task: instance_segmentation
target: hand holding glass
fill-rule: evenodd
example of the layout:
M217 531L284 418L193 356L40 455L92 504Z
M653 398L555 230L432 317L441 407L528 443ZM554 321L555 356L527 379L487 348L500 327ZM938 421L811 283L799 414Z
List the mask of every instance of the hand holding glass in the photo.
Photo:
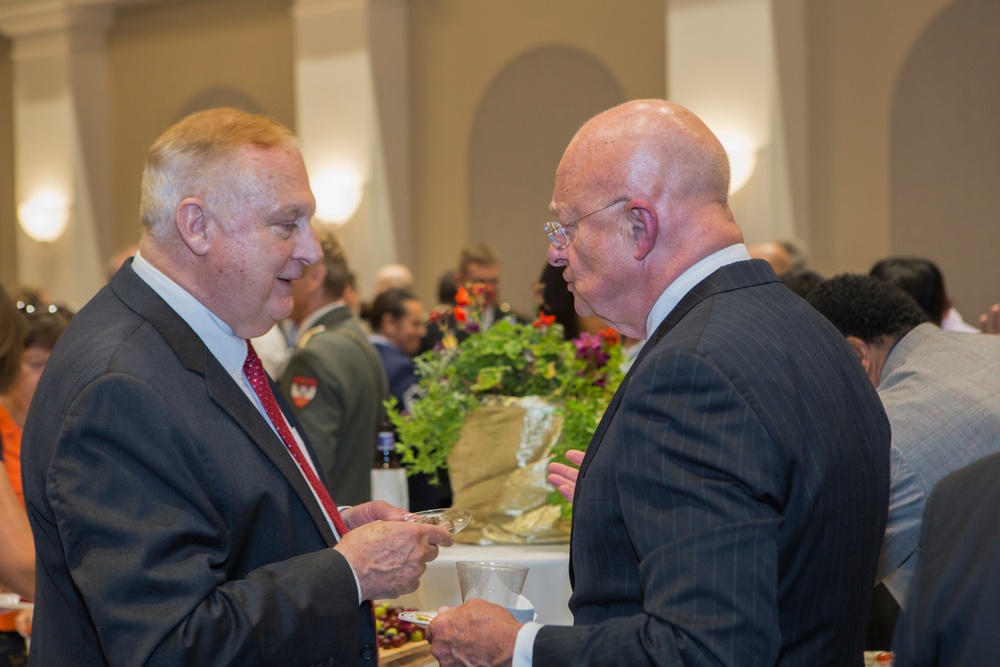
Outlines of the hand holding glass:
M475 597L508 608L515 608L528 572L528 567L496 562L475 562L461 561L456 564L463 603Z

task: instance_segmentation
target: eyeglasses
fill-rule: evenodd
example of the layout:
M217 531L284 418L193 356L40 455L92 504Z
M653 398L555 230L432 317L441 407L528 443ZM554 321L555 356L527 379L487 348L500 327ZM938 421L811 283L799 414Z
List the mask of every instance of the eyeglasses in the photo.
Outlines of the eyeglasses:
M578 223L588 217L621 203L627 202L629 198L619 198L609 204L591 212L579 217L573 221L563 224L557 221L551 221L544 224L543 228L551 242L560 250L568 247L570 240L567 232L568 228Z

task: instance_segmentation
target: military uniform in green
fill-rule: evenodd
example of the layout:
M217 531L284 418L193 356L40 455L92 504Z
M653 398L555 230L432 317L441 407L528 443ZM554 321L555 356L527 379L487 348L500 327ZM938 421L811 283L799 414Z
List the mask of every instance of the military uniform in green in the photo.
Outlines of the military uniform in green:
M331 496L338 505L355 505L371 500L370 472L374 459L378 428L384 413L382 402L387 397L387 382L378 355L354 320L349 307L339 306L320 317L316 324L302 335L279 382L279 388L292 405L293 409L317 455L317 463L325 474Z

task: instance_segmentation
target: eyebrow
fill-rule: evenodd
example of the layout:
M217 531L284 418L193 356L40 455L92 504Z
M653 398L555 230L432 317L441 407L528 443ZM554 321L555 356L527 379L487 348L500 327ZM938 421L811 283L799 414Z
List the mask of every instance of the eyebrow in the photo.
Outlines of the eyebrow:
M288 204L272 211L269 216L271 218L282 218L294 214L295 219L305 215L308 209L300 204Z

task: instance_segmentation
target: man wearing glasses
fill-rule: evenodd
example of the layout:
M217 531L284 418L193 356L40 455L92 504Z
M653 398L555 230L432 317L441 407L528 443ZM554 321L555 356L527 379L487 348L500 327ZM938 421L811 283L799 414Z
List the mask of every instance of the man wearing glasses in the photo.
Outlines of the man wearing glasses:
M552 206L556 220L547 224L549 263L562 268L580 315L596 315L625 335L647 341L606 412L585 454L569 458L581 468L553 463L550 479L574 504L570 568L574 627L520 624L505 610L477 600L439 614L429 627L434 654L443 667L459 664L568 665L774 665L859 664L888 498L889 427L878 398L844 339L817 313L783 286L765 261L750 259L728 204L729 164L719 140L690 111L666 101L646 100L626 103L592 119L573 138L557 170Z

